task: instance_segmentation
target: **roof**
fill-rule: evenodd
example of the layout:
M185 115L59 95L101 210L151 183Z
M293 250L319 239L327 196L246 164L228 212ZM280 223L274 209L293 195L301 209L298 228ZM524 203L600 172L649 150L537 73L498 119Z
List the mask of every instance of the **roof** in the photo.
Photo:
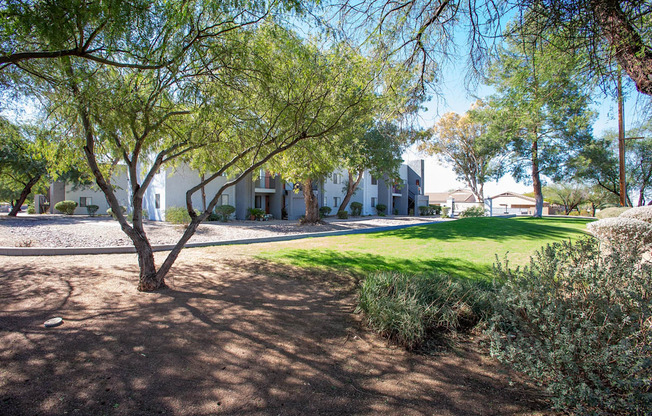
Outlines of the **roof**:
M527 196L513 192L506 192L490 197L490 199L494 199L504 197L518 198L528 202L534 205L536 202L535 198ZM549 203L544 201L544 206L549 206Z
M447 192L431 193L426 193L427 196L429 196L429 200L431 204L436 203L445 203L448 199L453 198L455 202L462 203L476 203L477 199L473 193L469 190L465 189L460 189Z

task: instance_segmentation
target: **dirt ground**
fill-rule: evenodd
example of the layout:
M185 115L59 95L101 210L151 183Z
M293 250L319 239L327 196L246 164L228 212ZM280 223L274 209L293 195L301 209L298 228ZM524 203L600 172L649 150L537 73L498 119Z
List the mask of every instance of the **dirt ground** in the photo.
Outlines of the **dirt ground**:
M469 340L435 354L412 354L390 345L360 325L360 317L354 312L355 292L351 279L323 272L313 272L256 261L250 256L261 248L255 245L237 248L219 247L184 250L168 279L170 288L149 295L136 292L137 272L135 255L114 255L62 257L0 257L0 415L208 415L219 414L242 415L515 415L546 414L546 405L535 390L481 352L475 341ZM42 322L54 316L63 316L64 325L46 330Z

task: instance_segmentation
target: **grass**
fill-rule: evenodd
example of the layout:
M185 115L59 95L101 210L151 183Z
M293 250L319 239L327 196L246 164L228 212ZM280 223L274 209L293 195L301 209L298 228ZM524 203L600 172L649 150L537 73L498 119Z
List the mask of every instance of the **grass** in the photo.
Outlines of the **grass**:
M466 219L385 232L309 239L290 243L271 251L259 253L260 258L302 267L326 269L344 272L360 277L375 271L394 271L404 273L430 273L435 270L457 277L478 280L489 280L497 254L500 259L507 258L511 264L523 265L528 263L530 255L539 248L549 243L565 240L575 240L585 234L585 226L592 220L551 218L494 218L484 217Z

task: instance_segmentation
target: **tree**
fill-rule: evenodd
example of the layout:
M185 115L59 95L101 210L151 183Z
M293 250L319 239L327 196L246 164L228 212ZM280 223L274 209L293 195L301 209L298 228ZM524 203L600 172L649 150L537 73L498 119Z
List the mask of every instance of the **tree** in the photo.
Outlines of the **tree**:
M588 200L588 194L586 188L582 184L576 183L556 183L543 188L543 192L546 196L546 200L552 203L563 206L565 215L569 215L569 213Z
M575 61L557 53L555 48L548 44L536 44L534 48L525 33L520 36L508 39L508 48L502 51L491 69L491 83L498 91L489 102L493 116L489 123L491 135L498 140L503 140L508 153L505 166L516 179L532 183L536 204L535 216L542 216L543 200L541 174L558 180L568 176L567 163L592 137L591 123L593 115L589 110L590 101L583 89L583 79L574 72Z
M379 123L357 137L353 137L345 143L344 153L342 162L347 171L348 178L345 182L345 195L337 211L344 211L357 190L363 176L364 171L368 170L375 178L386 174L391 178L398 178L398 169L402 161L401 155L405 144L410 141L415 132L411 131L401 131L397 125L390 123Z
M594 183L619 198L620 196L617 133L613 131L607 131L602 138L594 140L582 149L579 155L571 161L577 178ZM628 193L626 197L628 206L634 206L631 198L632 192L638 193L638 206L645 205L652 189L652 137L651 133L652 123L646 122L640 127L626 132L626 137L643 137L642 139L628 140L626 144L625 164L626 178Z
M465 46L468 50L468 65L472 74L483 74L487 62L496 53L503 34L504 16L518 16L517 27L528 27L528 41L534 45L555 38L559 43L556 49L570 57L582 53L582 65L578 67L584 74L598 80L611 77L615 62L625 70L640 92L652 96L652 37L649 2L625 2L617 0L489 0L467 1L439 0L434 1L412 0L398 3L385 0L365 0L361 2L344 1L335 3L341 29L355 38L357 33L370 33L360 39L376 46L376 51L383 56L401 55L408 66L416 66L421 70L423 84L440 79L442 56L449 57L455 49L454 38L460 38L460 34L466 32Z
M465 115L461 116L452 112L444 114L431 130L431 136L420 144L419 149L431 155L436 155L443 161L451 166L459 179L463 180L480 202L484 202L484 183L491 178L499 175L499 169L495 162L502 149L499 141L492 138L487 134L486 127L483 120L483 112L490 110L478 101Z
M598 185L594 185L587 188L586 193L586 200L590 206L591 210L591 215L595 217L597 209L602 209L611 206L617 206L619 202L619 198L615 197L614 194L608 191L602 187Z
M25 201L35 188L43 193L47 188L46 179L48 171L47 161L42 147L46 144L44 140L35 141L34 138L30 138L26 129L21 129L3 118L0 118L0 199L10 201L12 208L8 215L16 216Z

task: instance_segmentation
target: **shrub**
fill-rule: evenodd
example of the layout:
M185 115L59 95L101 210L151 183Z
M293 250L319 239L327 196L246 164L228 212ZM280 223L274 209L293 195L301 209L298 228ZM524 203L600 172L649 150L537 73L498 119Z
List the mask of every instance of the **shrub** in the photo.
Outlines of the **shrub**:
M344 210L341 210L337 212L337 217L340 219L347 219L349 215L348 216L348 211Z
M570 211L568 214L568 216L578 216L581 214L577 211Z
M387 207L385 204L377 204L376 206L376 210L378 214L378 215L383 216L385 215Z
M87 205L86 208L87 212L89 216L94 217L96 213L99 209L99 206L97 205Z
M117 217L113 212L111 208L110 208L106 210L107 214L112 216L113 218L117 220ZM125 214L127 210L125 206L120 206L120 209L123 215Z
M642 206L640 207L635 207L628 210L620 214L620 217L625 218L631 218L643 221L648 223L652 223L652 206Z
M224 222L228 222L232 214L235 213L236 209L235 207L231 205L225 204L226 205L217 206L214 211L220 221Z
M624 217L617 217L615 218L608 218L593 222L587 225L587 231L602 241L607 242L611 246L617 245L622 246L628 246L631 248L641 248L652 243L652 224L637 219Z
M190 214L189 216L188 211L185 207L170 207L165 210L165 221L174 224L181 224L186 225L191 222ZM195 209L195 214L199 215L201 213Z
M418 275L409 275L390 272L380 272L368 275L362 283L359 292L359 310L364 312L366 324L375 331L394 342L408 349L418 348L438 332L466 330L471 328L491 314L490 291L486 285L468 280L452 278L444 274Z
M425 216L432 215L433 211L430 206L419 206L418 208L420 217L421 216Z
M265 217L265 212L263 209L259 208L248 208L247 212L249 217L254 217L255 220L260 220Z
M450 207L445 206L443 207L442 208L442 212L441 217L443 218L447 218L449 217Z
M608 254L602 253L596 240L588 237L575 243L566 242L549 245L536 253L528 267L513 270L499 264L494 267L495 278L504 283L496 295L494 306L495 314L489 331L492 355L524 372L548 390L557 409L576 414L643 414L652 407L652 364L652 264L640 264L638 255L625 247L618 247Z
M331 207L325 206L323 206L319 208L320 219L330 214L332 210Z
M69 200L65 200L59 202L55 204L55 209L66 215L73 215L76 208L78 204L74 201Z
M485 216L485 212L483 207L478 206L475 206L468 208L463 212L461 214L461 218L481 217Z
M29 204L27 209L27 213L31 215L36 214L36 210L34 204Z
M141 214L142 219L149 219L149 215L147 210L143 210L142 209ZM127 220L131 222L132 220L133 222L133 213L130 212L127 216Z
M628 207L611 207L602 210L598 213L597 213L596 217L599 219L611 218L612 217L617 217L624 212L632 208Z
M431 208L435 215L439 215L441 211L441 206L438 204L430 204L429 207Z
M411 216L415 215L414 214L414 209L412 208L411 207L408 211L408 215Z
M350 204L351 212L351 216L352 216L356 217L361 215L363 206L363 204L359 202L353 202Z
M587 210L583 209L582 209L579 214L579 215L584 216L591 216L591 215Z

